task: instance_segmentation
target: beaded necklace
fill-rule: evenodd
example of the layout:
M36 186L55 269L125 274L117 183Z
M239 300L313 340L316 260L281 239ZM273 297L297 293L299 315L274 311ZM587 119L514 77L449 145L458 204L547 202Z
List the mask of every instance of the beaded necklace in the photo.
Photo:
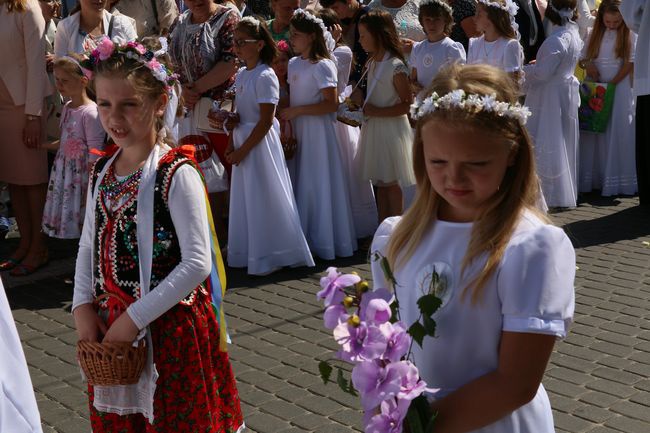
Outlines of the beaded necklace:
M114 167L112 164L108 169L102 184L98 187L105 199L113 204L117 204L121 198L128 194L134 194L137 192L141 177L142 171L142 167L130 174L125 179L119 180L117 179L114 171Z

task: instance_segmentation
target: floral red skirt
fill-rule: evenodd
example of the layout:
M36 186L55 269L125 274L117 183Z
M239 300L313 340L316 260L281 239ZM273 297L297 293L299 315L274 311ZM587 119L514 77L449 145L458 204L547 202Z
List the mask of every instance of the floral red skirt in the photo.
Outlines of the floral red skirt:
M154 350L154 361L159 375L154 397L154 421L152 425L140 414L122 416L115 414L99 412L93 407L93 387L89 385L90 419L93 433L234 433L239 429L243 421L236 384L227 353L219 351L219 330L217 321L208 296L197 289L197 297L191 306L179 304L151 323L150 328Z

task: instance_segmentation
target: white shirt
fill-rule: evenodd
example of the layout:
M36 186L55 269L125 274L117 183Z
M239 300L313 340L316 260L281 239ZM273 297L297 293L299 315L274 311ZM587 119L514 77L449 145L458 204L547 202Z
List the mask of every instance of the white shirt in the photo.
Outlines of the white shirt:
M467 64L488 64L500 68L509 73L518 71L522 68L524 59L522 47L516 39L509 39L501 37L492 42L486 42L483 35L477 38L470 38L467 56Z
M500 338L503 331L546 334L564 338L574 313L574 293L575 253L569 239L560 228L545 224L528 211L520 220L507 246L497 270L484 287L481 300L475 304L471 304L471 294L461 299L463 289L485 264L486 256L481 256L472 263L461 277L462 262L468 247L473 224L438 221L426 232L411 258L402 266L392 271L398 284L396 290L401 318L408 328L420 316L417 301L422 295L430 293L431 280L434 269L445 282L436 293L443 303L433 317L437 324L435 338L425 337L422 348L414 344L413 359L427 385L442 390L436 396L442 397L497 368ZM530 402L496 422L477 431L483 433L554 433L552 411L545 391L540 384L536 397ZM378 251L384 254L391 234L402 218L394 217L384 221L377 231L371 249L371 254ZM375 288L389 287L378 260L372 262L372 274Z
M410 56L409 63L411 68L417 70L417 81L423 87L428 87L433 79L437 74L441 67L457 61L464 64L466 60L466 54L462 44L454 41L450 37L446 37L438 42L430 42L426 39L414 45Z
M638 34L638 38L636 48L633 87L634 94L638 96L645 95L650 95L650 6L647 0L626 0L621 3L620 10L627 25L630 29Z
M27 365L2 282L0 279L0 347L2 351L0 358L0 432L23 433L42 433L40 416L35 397Z
M83 42L86 37L79 32L80 20L80 11L60 21L57 26L55 45L55 57L59 58L65 56L70 53L84 53ZM114 15L111 39L120 44L135 40L138 36L132 25L129 17L122 15ZM103 13L103 28L107 35L112 14L104 10Z

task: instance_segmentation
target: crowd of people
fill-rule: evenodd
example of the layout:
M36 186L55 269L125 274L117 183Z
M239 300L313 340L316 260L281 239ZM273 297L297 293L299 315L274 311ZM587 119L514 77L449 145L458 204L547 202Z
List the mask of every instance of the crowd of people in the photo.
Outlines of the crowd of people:
M641 205L649 202L648 119L650 15L642 0L605 0L595 5L586 0L374 0L367 5L355 0L276 0L266 1L160 0L80 0L76 3L39 0L0 0L0 45L14 61L0 65L0 181L7 183L20 237L16 250L0 262L0 269L18 277L31 274L48 263L46 236L80 240L74 286L73 313L81 341L146 341L151 350L141 381L128 390L89 386L93 431L188 431L185 424L234 433L244 427L236 387L224 346L225 325L210 305L223 294L221 254L230 267L245 268L250 275L266 275L285 267L314 266L314 257L326 260L350 256L374 234L371 250L385 254L400 280L414 287L429 287L420 280L434 261L453 269L449 279L462 294L445 300L456 318L438 327L442 333L457 329L461 339L473 332L456 319L481 312L482 340L454 348L459 361L467 351L485 350L478 365L459 366L437 358L438 349L416 354L416 364L437 366L426 379L444 390L434 404L444 427L459 432L492 425L493 431L553 431L550 404L539 383L556 337L565 337L573 312L574 251L564 233L550 225L546 211L577 206L578 194L598 190L604 196L639 194ZM581 81L613 89L613 102L605 132L580 130ZM500 365L526 372L515 387L505 385L514 375L489 373ZM503 389L503 399L492 399L486 389ZM403 304L407 317L418 297ZM372 268L375 281L383 281L382 270ZM462 368L466 374L444 374ZM462 415L482 406L472 417Z

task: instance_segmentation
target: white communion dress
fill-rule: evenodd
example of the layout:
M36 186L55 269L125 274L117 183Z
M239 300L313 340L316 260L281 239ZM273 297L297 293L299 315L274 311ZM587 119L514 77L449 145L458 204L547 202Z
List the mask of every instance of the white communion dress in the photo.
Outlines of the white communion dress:
M580 142L580 184L579 188L581 192L588 192L594 189L601 189L602 196L625 195L634 195L637 191L637 185L635 155L635 99L632 93L631 73L616 85L614 99L608 125L604 133L594 133L581 131ZM598 57L593 61L600 75L600 82L607 82L616 76L623 65L623 59L617 57L615 51L617 31L613 30L606 30L602 39ZM637 35L630 31L630 62L634 62L634 55Z
M347 177L348 188L356 236L360 239L372 236L377 228L378 224L378 214L372 184L361 177L361 162L358 156L358 149L360 129L337 121L335 127L342 160ZM353 55L349 47L343 45L336 48L333 53L337 61L337 91L339 95L343 93L348 83Z
M573 74L583 45L576 25L569 22L568 26L556 27L540 47L535 64L524 66L526 99L525 103L533 113L526 126L533 140L537 169L544 197L549 207L576 207L577 196L578 135L579 137L578 112L580 101L578 90L579 82Z
M301 115L292 120L294 134L298 142L296 157L294 190L302 227L312 253L324 259L333 259L337 256L346 257L352 255L357 248L357 244L346 175L335 130L336 124L335 113L321 115ZM316 62L298 57L290 59L288 70L288 78L290 89L290 103L292 107L316 104L323 100L322 89L337 87L337 70L334 62L326 58Z
M231 183L229 221L228 264L232 267L248 267L248 274L263 275L285 266L315 266L303 233L279 136L279 125L274 117L274 125L239 165L233 166ZM241 148L260 119L260 104L277 104L279 99L279 82L271 67L260 62L253 70L240 69L236 78L236 109L240 117L240 124L233 130L233 142L235 149Z

